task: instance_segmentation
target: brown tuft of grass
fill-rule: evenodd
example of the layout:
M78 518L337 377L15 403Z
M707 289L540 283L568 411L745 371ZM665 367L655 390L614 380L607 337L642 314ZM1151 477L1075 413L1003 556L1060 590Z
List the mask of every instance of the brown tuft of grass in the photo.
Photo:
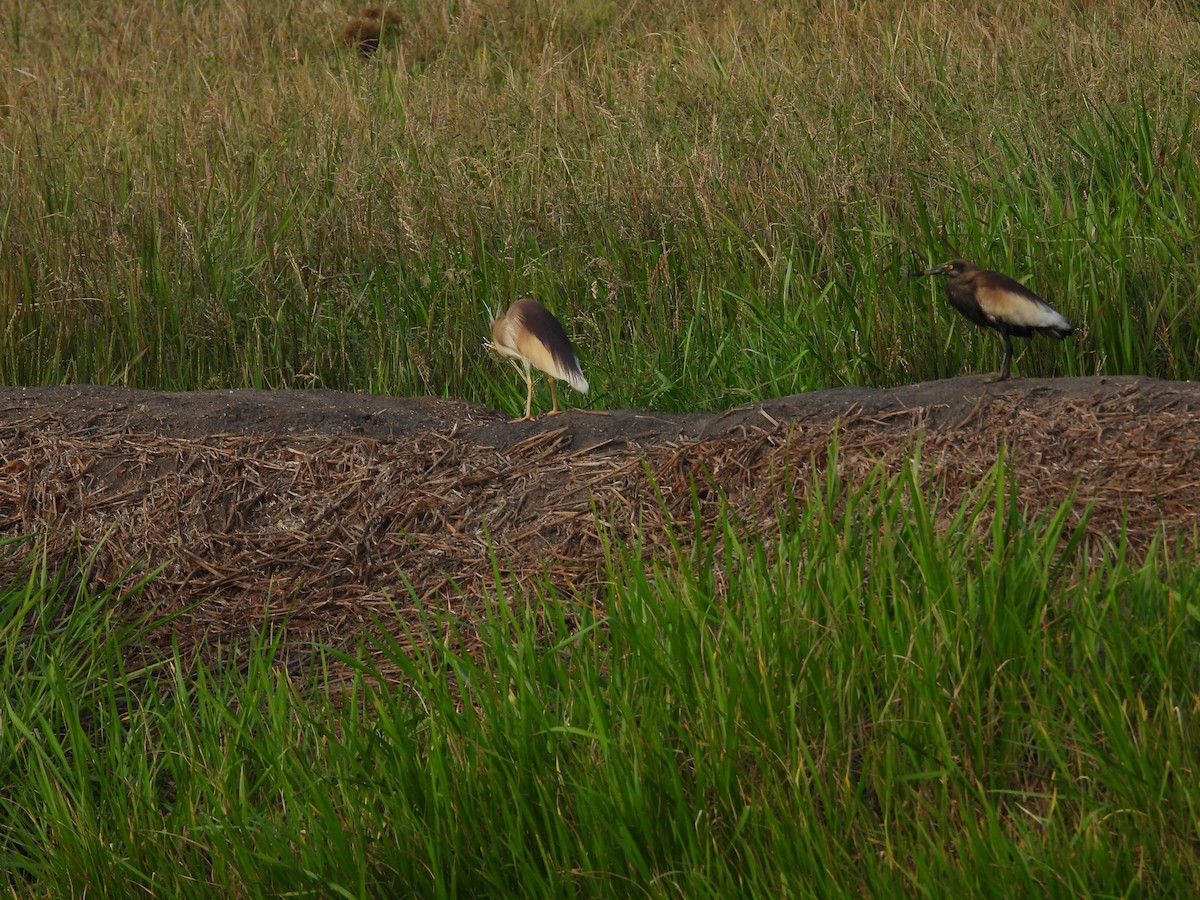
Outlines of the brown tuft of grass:
M350 20L343 29L342 36L343 42L365 55L371 55L378 51L383 41L394 39L401 21L400 15L394 10L377 5L366 5L360 12L358 17Z

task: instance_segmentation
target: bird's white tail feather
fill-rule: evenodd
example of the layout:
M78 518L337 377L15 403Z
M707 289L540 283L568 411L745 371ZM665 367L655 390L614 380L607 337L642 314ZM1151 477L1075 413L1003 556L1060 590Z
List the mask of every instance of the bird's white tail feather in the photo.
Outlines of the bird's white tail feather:
M1073 327L1062 315L1045 303L1033 301L1028 298L1020 298L1020 302L1010 304L1003 318L1012 325L1025 327L1046 333L1052 333L1058 336L1065 336L1073 333Z
M581 393L587 394L589 389L589 384L581 369L576 369L567 373L564 379L573 388Z
M1070 322L1056 311L1048 307L1044 307L1040 310L1042 314L1032 326L1043 333L1052 335L1059 338L1064 338L1073 333L1074 329Z

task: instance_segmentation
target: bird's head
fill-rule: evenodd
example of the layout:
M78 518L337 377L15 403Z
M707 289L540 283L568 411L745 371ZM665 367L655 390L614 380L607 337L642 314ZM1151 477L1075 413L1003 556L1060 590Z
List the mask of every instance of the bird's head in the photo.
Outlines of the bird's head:
M940 275L948 278L974 270L975 266L971 263L965 260L959 259L955 259L934 267L914 272L912 277L917 277L935 275Z

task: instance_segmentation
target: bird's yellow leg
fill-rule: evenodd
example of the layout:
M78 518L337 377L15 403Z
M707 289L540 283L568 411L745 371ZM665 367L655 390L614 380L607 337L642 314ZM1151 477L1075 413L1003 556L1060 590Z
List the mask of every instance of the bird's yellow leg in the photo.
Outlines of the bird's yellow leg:
M552 395L553 407L551 413L552 415L560 412L557 402L556 391L556 380L552 377L548 377Z
M528 369L525 372L525 377L527 384L527 402L524 416L522 422L533 419L531 412L533 389L533 380Z

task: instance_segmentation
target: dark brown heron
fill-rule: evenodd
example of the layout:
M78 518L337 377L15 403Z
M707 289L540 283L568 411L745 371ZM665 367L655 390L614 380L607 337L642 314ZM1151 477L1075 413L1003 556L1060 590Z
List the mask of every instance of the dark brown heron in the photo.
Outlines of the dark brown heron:
M950 303L965 317L976 324L999 332L1004 342L1004 354L999 374L984 380L990 382L1009 379L1012 353L1011 336L1029 338L1036 332L1062 340L1073 333L1073 326L1060 314L1040 297L1013 279L999 272L980 269L971 262L956 259L935 267L912 273L913 277L940 275L946 278L946 290Z
M554 406L550 414L559 413L556 392L556 379L563 380L582 393L587 393L589 386L574 352L573 347L558 319L540 303L531 299L520 299L511 304L507 312L492 322L490 347L520 363L528 387L527 402L522 421L532 419L531 409L533 392L532 366L548 374Z

